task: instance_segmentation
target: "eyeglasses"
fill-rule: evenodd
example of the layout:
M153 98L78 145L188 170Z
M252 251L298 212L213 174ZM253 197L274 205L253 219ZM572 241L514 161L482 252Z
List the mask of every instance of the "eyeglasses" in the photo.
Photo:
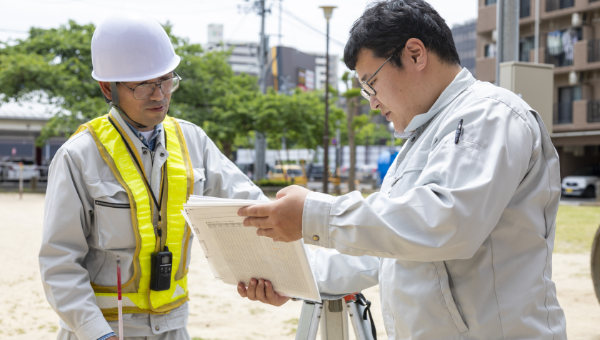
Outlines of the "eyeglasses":
M392 54L375 72L370 78L366 81L361 82L361 89L360 93L366 100L370 100L370 97L376 95L376 93L375 89L371 86L373 83L369 83L371 79L377 75L377 74L383 67L395 54L398 50L397 48ZM363 86L363 83L367 87Z
M132 91L135 99L139 100L143 100L149 98L154 92L157 85L163 94L169 94L174 92L178 89L180 82L182 79L177 73L173 72L175 76L174 77L156 82L148 83L142 83L132 88L121 82L121 84Z

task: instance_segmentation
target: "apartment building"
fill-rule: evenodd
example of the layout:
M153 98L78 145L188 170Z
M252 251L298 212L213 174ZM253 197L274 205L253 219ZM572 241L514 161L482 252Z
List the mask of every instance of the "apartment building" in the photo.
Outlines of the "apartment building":
M461 66L467 68L473 76L476 76L476 52L477 32L476 28L477 24L476 19L462 24L452 26L452 33L456 48L461 62Z
M553 124L548 129L560 157L562 177L569 176L580 168L590 165L598 165L600 161L600 38L600 8L600 0L520 0L520 18L519 61L534 62L536 52L540 63L554 64L553 119ZM478 80L496 82L496 0L478 0L476 68L476 76ZM540 23L539 50L536 51L534 42L535 24L535 6L538 1L540 5Z

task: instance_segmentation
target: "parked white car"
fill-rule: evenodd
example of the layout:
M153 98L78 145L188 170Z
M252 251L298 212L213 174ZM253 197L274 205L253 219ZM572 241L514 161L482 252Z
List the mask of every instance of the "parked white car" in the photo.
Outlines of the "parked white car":
M5 157L0 160L0 181L18 181L20 177L20 163L23 163L23 180L27 181L33 178L39 178L39 170L36 165L32 158L22 157L18 157Z
M596 196L596 182L600 181L600 166L587 166L576 171L574 175L565 177L562 181L562 195L567 196L576 196L592 198Z

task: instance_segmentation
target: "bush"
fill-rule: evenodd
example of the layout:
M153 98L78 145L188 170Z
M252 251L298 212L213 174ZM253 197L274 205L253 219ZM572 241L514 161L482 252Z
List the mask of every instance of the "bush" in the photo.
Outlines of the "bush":
M288 186L292 184L290 181L280 180L260 179L259 181L255 181L255 184L261 187L284 187Z

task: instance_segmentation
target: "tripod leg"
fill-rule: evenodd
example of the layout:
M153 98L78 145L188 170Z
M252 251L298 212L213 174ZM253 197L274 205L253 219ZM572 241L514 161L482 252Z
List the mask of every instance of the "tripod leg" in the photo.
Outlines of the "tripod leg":
M353 300L347 302L347 306L349 313L350 319L352 323L355 335L357 340L373 340L371 329L370 325L368 320L363 320L363 314L365 307L360 305L356 303L357 302Z
M347 309L343 299L336 300L326 300L324 306L324 312L321 319L321 340L348 340L349 338L348 326Z
M319 303L308 302L304 301L301 313L300 319L298 324L298 328L295 339L298 340L315 340L317 333L322 312L323 308L323 304Z

